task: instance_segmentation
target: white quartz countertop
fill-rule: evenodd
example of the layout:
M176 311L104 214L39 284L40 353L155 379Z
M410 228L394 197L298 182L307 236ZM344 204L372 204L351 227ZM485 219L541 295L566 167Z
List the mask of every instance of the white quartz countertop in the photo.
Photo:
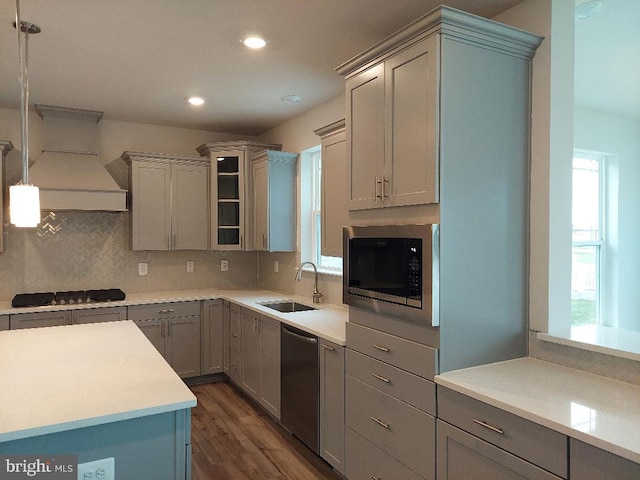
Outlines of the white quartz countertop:
M0 332L0 442L8 441L189 408L196 406L196 398L133 322L121 321L79 325L26 329Z
M183 290L137 293L127 294L125 300L121 301L85 304L81 305L65 305L34 307L12 308L10 302L0 302L0 314L14 314L77 309L98 308L116 306L125 306L171 302L215 299L219 298L228 300L255 311L340 345L344 345L346 341L346 324L348 317L348 309L344 307L328 304L313 304L310 299L266 290L229 290L213 289ZM293 300L306 305L313 306L316 310L288 313L281 313L263 306L259 303L274 300Z
M524 358L450 372L435 376L436 383L557 431L640 464L640 387L626 383L531 358Z

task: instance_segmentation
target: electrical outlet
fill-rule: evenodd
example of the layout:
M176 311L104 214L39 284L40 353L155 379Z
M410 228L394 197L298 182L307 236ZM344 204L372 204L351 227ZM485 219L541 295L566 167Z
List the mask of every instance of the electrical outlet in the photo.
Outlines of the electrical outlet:
M273 263L273 269L274 273L278 273L279 269L279 263L276 259Z
M77 480L115 480L115 461L114 457L111 457L84 463L78 464L77 473Z
M148 274L148 263L144 262L142 262L138 264L138 275L140 276L144 276Z
M186 272L189 273L193 273L194 271L194 261L187 261L186 264Z
M220 265L221 271L224 272L228 271L229 269L229 261L226 259L222 259Z

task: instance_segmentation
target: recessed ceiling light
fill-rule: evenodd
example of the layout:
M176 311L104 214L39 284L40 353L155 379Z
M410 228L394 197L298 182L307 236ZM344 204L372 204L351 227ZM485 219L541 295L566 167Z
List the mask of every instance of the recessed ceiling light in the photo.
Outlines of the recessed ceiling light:
M294 104L298 103L302 101L302 97L298 95L292 94L288 95L286 95L282 97L281 98L282 101L289 104Z
M200 96L191 96L186 98L187 101L192 105L196 106L200 106L204 104L205 102L205 98Z
M576 0L576 4L575 13L577 20L585 20L595 15L602 8L603 4L603 0Z
M239 40L247 47L253 49L260 49L265 47L268 42L266 39L257 35L247 35Z

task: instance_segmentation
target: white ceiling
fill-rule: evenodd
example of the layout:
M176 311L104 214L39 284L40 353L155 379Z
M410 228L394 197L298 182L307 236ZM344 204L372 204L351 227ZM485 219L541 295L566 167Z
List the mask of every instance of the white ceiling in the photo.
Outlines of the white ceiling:
M596 15L586 20L576 21L575 91L574 95L576 104L605 112L640 118L640 0L604 0L603 7Z
M42 28L42 33L29 36L29 65L30 103L103 111L106 119L155 124L241 134L257 135L343 93L343 79L332 69L442 3L487 17L492 17L522 0L118 0L20 0L21 19L35 23ZM19 108L17 37L11 24L15 17L15 0L0 0L0 108ZM271 42L260 52L246 50L239 42L241 35L254 32L264 34ZM204 95L208 102L198 109L188 106L183 97L192 94ZM279 99L286 94L299 94L304 100L298 105L286 104Z

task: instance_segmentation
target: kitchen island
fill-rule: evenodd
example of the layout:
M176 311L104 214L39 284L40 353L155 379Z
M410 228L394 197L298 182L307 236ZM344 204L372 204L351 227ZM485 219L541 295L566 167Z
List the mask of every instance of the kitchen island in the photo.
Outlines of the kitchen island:
M190 409L196 405L195 397L132 321L89 324L31 329L0 332L0 454L77 454L79 464L113 456L118 478L190 479Z

